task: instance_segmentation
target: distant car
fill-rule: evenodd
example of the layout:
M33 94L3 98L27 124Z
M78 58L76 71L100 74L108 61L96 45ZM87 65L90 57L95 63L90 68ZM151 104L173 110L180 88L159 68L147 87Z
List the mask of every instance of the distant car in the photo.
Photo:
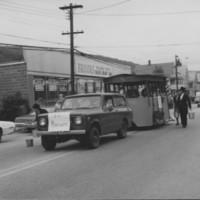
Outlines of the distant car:
M2 139L3 134L4 135L12 134L15 130L15 123L10 121L0 121L0 143Z
M29 114L21 116L15 118L15 122L16 130L24 130L30 132L36 128L37 128L37 123L35 122L36 114L34 110L32 110ZM52 108L50 107L46 107L48 108L43 108L45 109L49 112L53 112L54 110L53 106Z
M75 139L81 142L85 142L90 149L97 148L100 143L100 136L105 135L111 133L116 133L119 138L125 138L127 135L127 130L132 124L132 110L128 107L126 98L124 95L115 93L94 93L92 94L86 94L72 95L65 98L62 105L60 110L54 113L40 114L38 121L38 130L33 131L38 135L41 136L41 142L44 149L48 150L52 150L56 147L56 143L66 142L71 139Z
M195 97L195 100L194 100L196 104L200 103L200 97Z

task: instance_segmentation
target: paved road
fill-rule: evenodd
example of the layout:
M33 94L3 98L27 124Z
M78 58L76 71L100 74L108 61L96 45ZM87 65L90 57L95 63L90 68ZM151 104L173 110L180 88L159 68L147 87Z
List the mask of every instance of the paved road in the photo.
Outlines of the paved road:
M67 142L58 146L54 152L47 152L41 148L39 138L34 138L34 147L26 147L25 139L30 136L26 134L18 133L5 137L0 145L0 199L78 199L162 199L200 198L200 180L199 176L200 172L200 135L199 131L200 125L200 109L195 108L196 116L195 120L189 120L189 124L186 129L175 125L175 122L171 122L166 126L152 130L129 132L128 137L123 140L117 140L115 134L102 138L101 145L97 150L88 150L76 141Z

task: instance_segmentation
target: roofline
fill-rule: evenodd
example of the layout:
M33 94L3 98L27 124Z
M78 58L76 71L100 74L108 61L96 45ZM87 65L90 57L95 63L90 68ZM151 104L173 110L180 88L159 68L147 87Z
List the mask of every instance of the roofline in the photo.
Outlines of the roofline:
M19 61L21 62L12 62L0 64L0 68L2 66L9 66L16 65L25 64L27 62L23 61Z

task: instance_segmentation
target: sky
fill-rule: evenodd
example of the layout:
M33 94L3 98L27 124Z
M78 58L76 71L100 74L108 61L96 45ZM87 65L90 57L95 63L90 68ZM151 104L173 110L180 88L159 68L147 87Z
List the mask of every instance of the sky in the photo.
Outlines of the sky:
M0 44L11 44L48 47L65 48L70 48L70 35L62 35L63 32L70 32L69 10L64 11L58 8L65 6L74 5L80 5L83 7L73 9L74 28L74 32L83 31L83 33L74 35L74 43L75 49L85 53L110 57L145 65L150 59L152 64L160 63L175 62L175 56L177 55L183 65L187 65L189 70L200 70L200 0L69 0L0 0Z

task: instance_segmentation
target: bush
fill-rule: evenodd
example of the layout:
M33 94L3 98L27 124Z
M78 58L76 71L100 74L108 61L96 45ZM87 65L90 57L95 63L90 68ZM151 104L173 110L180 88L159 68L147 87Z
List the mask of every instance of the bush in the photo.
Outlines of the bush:
M30 111L30 109L29 104L27 99L22 98L22 96L20 92L17 92L16 94L8 96L2 101L2 106L0 114L0 120L9 121L14 121L16 117L26 114Z

